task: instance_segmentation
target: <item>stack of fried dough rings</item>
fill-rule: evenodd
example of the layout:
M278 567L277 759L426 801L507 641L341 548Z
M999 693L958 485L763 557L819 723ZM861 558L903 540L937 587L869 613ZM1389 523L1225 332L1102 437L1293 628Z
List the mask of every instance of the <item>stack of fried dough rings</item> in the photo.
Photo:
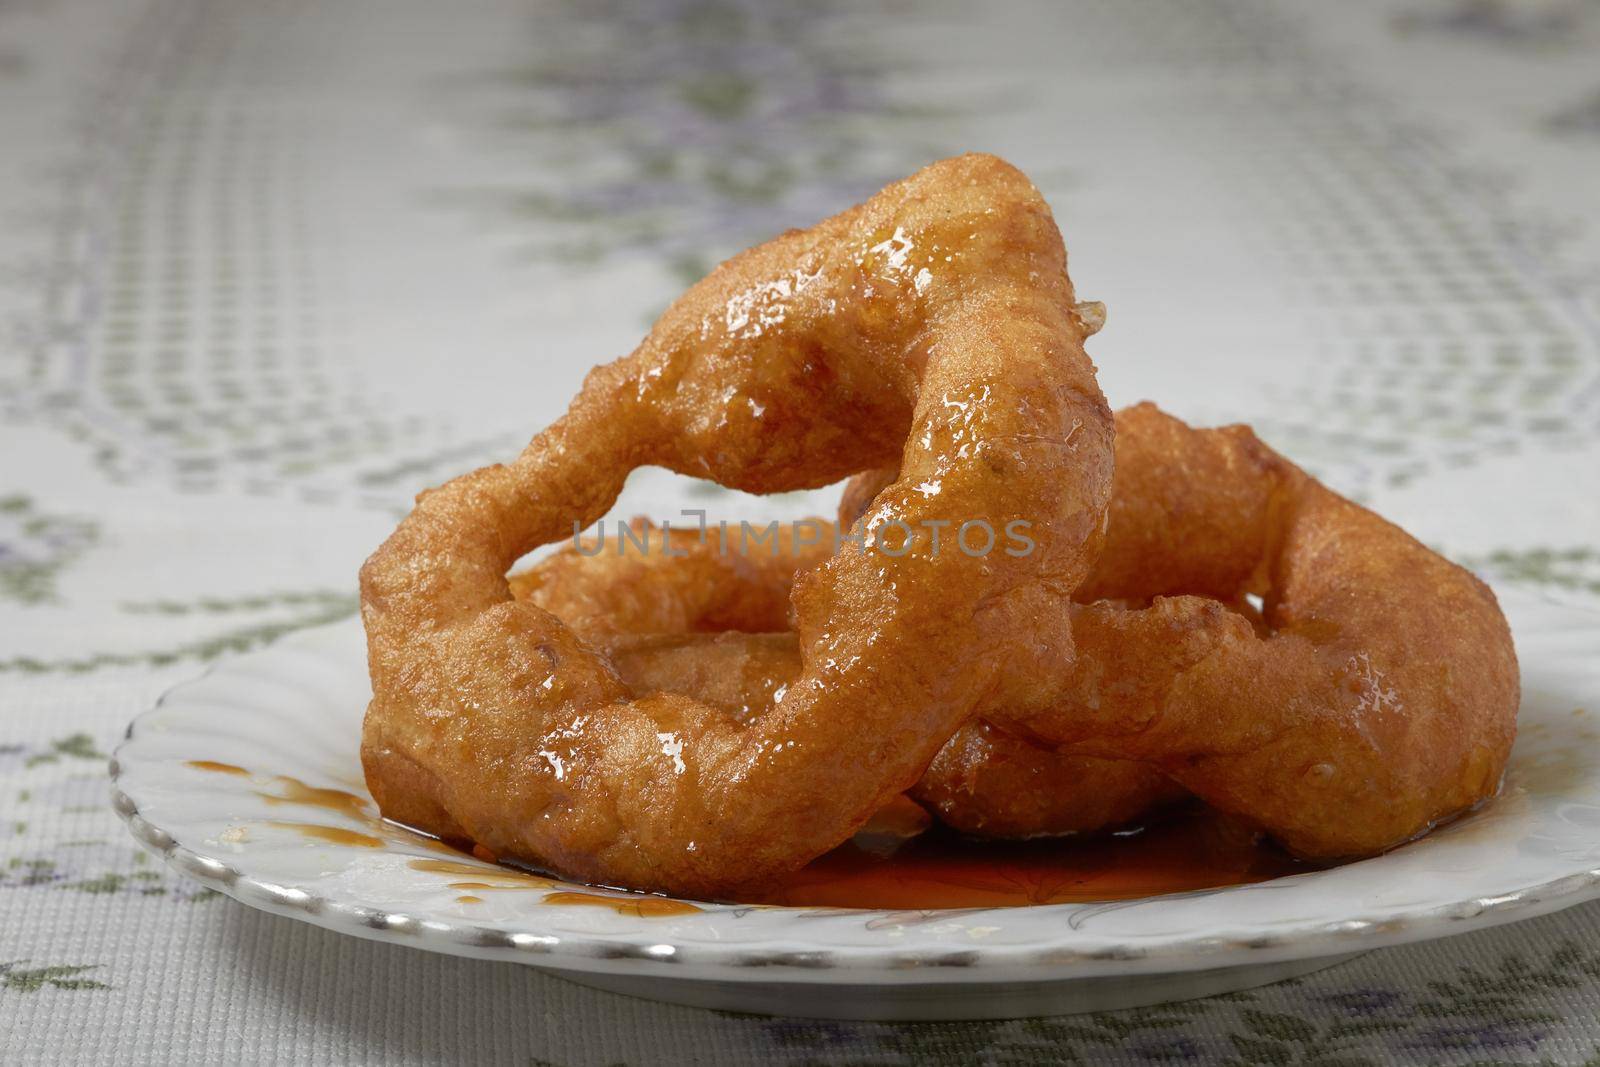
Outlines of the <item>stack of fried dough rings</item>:
M1062 242L1047 206L1025 176L999 159L975 155L940 162L806 231L793 231L724 263L671 306L632 355L593 370L569 410L515 458L431 489L361 571L373 693L361 748L368 783L386 817L578 880L711 899L733 899L777 881L844 841L904 792L958 831L1001 838L1071 833L1122 825L1186 794L1248 822L1298 856L1326 861L1372 854L1402 843L1495 793L1513 740L1520 685L1510 634L1486 586L1374 514L1334 494L1240 427L1196 430L1146 404L1111 415L1082 344L1098 319L1075 301ZM595 523L639 465L656 465L757 494L819 487L850 477L838 521L742 554L695 530L629 529L658 540L650 553L563 549L508 581L521 557ZM954 550L948 538L973 522L993 531L1026 528L1028 549ZM945 530L943 550L904 532Z

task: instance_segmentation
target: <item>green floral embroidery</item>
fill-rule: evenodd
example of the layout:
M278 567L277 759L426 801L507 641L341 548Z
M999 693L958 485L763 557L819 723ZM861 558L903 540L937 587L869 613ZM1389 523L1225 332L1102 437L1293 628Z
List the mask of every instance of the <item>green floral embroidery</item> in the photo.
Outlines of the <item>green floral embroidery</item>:
M130 873L108 872L95 877L64 883L60 887L86 893L100 895L114 894L129 891L139 895L154 896L164 895L167 891L166 887L159 884L162 880L162 874L152 870L143 870Z
M896 97L889 76L913 61L868 48L847 28L848 6L824 0L769 5L742 0L709 0L664 19L656 10L615 3L568 3L559 16L569 29L557 39L543 33L529 39L526 62L446 89L492 154L533 153L542 163L532 179L500 187L448 191L438 199L532 222L520 235L530 256L571 265L594 264L616 255L650 255L683 285L698 280L720 259L789 225L807 225L951 150L943 128L956 109Z
M1522 549L1500 549L1482 556L1470 557L1463 561L1466 566L1491 572L1509 579L1558 588L1565 591L1600 595L1600 550L1586 545L1560 549L1545 547Z
M63 757L92 760L105 760L107 755L96 748L92 737L86 733L77 733L51 742L48 749L29 755L24 762L24 766L29 767L58 762Z
M218 615L263 611L286 606L348 611L353 603L350 593L327 590L305 591L283 591L252 594L228 598L218 597L202 597L187 601L166 599L123 603L119 608L128 613L179 616L202 614Z
M1238 1067L1379 1067L1399 1058L1421 1062L1479 1054L1485 1063L1529 1062L1562 1019L1537 1005L1554 992L1600 987L1600 953L1567 941L1535 963L1511 953L1492 971L1464 964L1420 992L1339 984L1336 969L1326 978L1290 980L1262 989L1143 1009L1016 1021L912 1024L858 1024L726 1016L732 1022L754 1026L772 1048L771 1058L790 1063L841 1065L865 1064L1002 1065L1037 1063L1096 1064L1117 1052L1146 1062L1212 1062Z
M44 513L39 511L30 497L23 495L0 496L0 600L12 600L26 605L56 600L56 580L62 570L83 555L99 539L98 525L86 519Z
M1600 980L1600 952L1585 953L1576 943L1563 943L1544 963L1535 966L1516 953L1502 958L1497 970L1487 971L1468 966L1460 967L1454 980L1429 982L1427 988L1434 996L1417 1002L1412 1009L1416 1020L1439 1021L1430 1032L1436 1035L1438 1047L1455 1047L1474 1037L1484 1023L1508 1031L1561 1021L1552 1013L1527 1007L1530 1000L1549 991L1577 988L1587 980Z
M113 77L96 121L139 131L138 166L126 166L128 146L116 137L93 137L57 165L65 187L51 193L62 204L81 203L106 167L119 168L118 212L72 212L57 240L33 253L46 261L47 292L93 290L96 301L40 300L37 315L25 324L31 336L79 338L86 356L82 375L62 384L54 346L38 345L20 365L15 397L84 451L105 478L120 485L158 475L182 491L203 492L223 487L274 496L290 481L305 500L330 499L345 490L306 484L331 469L349 476L355 467L430 437L437 423L385 409L375 396L332 375L319 325L315 257L305 254L304 184L285 175L281 166L252 166L253 138L217 135L235 127L195 102L185 87L206 83L220 58L219 43L175 53L160 78ZM185 202L229 204L236 195L250 196L252 225L262 240L242 242L231 225L212 226L196 241L182 215L157 209L181 188ZM228 187L189 189L197 169L211 166L233 176ZM132 74L136 63L108 63Z
M102 865L107 849L91 852L89 862L76 870L68 864L78 850L65 851L55 856L14 856L0 866L0 888L48 888L99 896L126 895L149 897L165 897L186 903L216 899L220 894L176 875L164 868L150 867L148 855L142 851L128 850L132 869L108 869ZM64 842L59 847L67 850L74 842ZM104 845L103 841L83 844Z
M99 981L78 976L95 969L99 965L55 965L36 968L23 968L29 960L17 960L7 963L0 963L0 989L32 993L39 992L47 987L62 990L110 989L109 985Z
M1337 1020L1325 1023L1315 1023L1299 1016L1257 1009L1245 1009L1239 1014L1245 1030L1228 1035L1234 1054L1225 1062L1231 1065L1269 1065L1294 1064L1309 1067L1355 1067L1373 1062L1358 1053L1358 1046L1366 1039L1403 1030L1406 1024L1396 1020L1374 1019Z
M46 858L34 858L12 857L0 871L0 887L31 887L54 884L60 877L55 862Z
M27 674L59 673L80 674L110 667L144 666L159 667L186 661L208 661L229 652L240 652L263 646L290 632L343 619L353 614L357 608L356 598L349 594L306 594L293 605L303 609L293 619L256 623L231 629L209 637L180 643L166 648L133 652L101 652L81 657L47 660L23 656L0 661L0 671ZM243 598L233 601L211 599L192 602L162 601L132 605L132 610L154 611L165 614L222 613L247 610L242 604L257 598ZM276 603L291 603L280 598Z

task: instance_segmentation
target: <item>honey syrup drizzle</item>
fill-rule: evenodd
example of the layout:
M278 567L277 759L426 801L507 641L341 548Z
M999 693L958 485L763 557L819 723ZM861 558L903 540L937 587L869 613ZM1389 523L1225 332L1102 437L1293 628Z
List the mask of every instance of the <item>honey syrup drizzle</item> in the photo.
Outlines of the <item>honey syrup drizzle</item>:
M198 770L231 775L246 776L251 773L244 768L232 764L207 760L191 760L186 762L187 766Z
M389 822L373 814L369 800L347 790L314 786L292 776L280 775L270 779L278 788L277 792L254 791L257 796L274 805L298 805L335 812L363 825L369 832L309 822L267 820L266 825L293 831L308 839L325 843L376 849L392 842L420 846L454 855L460 854L438 840ZM253 776L254 772L236 765L212 760L189 760L185 765L200 771L237 776Z
M571 891L559 891L548 894L541 900L541 904L563 906L583 906L607 908L619 914L634 917L661 917L699 913L702 909L688 902L646 894L606 894Z
M374 848L382 848L388 843L382 838L345 828L309 823L282 821L270 821L266 824L281 829L292 830L305 837L328 843L353 847Z
M343 789L311 786L297 778L280 775L272 779L282 791L273 793L258 790L255 794L271 805L291 804L318 807L357 819L365 820L370 818L371 803L367 799Z
M1120 833L1021 842L973 841L938 827L885 853L879 840L856 839L828 853L751 902L780 906L903 909L1002 907L1123 900L1258 882L1311 870L1247 828L1200 805L1177 810L1147 827Z
M937 827L886 846L882 834L864 834L819 858L767 892L747 895L738 902L779 906L901 910L1016 906L1121 900L1253 883L1312 870L1232 820L1198 804L1177 810L1149 826L1122 833L1022 842L979 842ZM461 903L482 903L481 892L549 890L538 903L556 906L602 907L633 917L664 917L698 912L695 904L650 894L603 889L592 892L556 889L562 881L501 863L487 868L494 855L475 845L456 846L374 815L370 800L342 789L311 786L291 776L274 776L275 792L256 791L268 803L308 806L335 812L362 823L374 833L310 823L270 822L316 841L375 849L391 842L423 846L456 858L414 858L407 863L412 870L458 876L448 887L466 892L456 898ZM252 772L231 764L196 759L187 765L209 772L245 776Z

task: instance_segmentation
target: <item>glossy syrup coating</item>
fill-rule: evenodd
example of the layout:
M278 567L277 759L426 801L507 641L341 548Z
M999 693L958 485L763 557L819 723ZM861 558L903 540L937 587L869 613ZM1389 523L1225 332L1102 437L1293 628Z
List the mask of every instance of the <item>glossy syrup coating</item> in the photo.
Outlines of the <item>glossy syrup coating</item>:
M1071 657L1065 601L1089 570L1089 542L1102 523L1111 483L1112 421L1084 350L1060 237L1043 199L1022 174L995 157L967 156L934 165L850 211L736 256L678 299L632 355L594 370L568 411L508 465L484 468L427 493L362 570L362 603L373 689L361 747L369 785L386 815L584 880L697 896L724 896L777 879L848 838L875 810L918 779L941 745L1018 663ZM802 577L792 593L802 670L772 707L747 722L682 694L635 695L608 658L547 611L511 597L505 574L518 558L594 522L612 505L629 470L650 463L756 493L824 486L866 466L898 465L903 480L880 493L866 521L1031 523L1037 547L1027 555L842 551ZM1026 704L1048 705L1060 680L1038 675Z
M779 525L771 535L741 540L738 531L719 534L715 529L669 528L638 517L627 524L627 530L586 536L509 579L513 597L537 604L592 641L627 635L721 632L774 633L791 629L791 597L797 575L827 561L837 542L833 523L807 519L803 532L795 524Z
M1196 430L1146 403L1118 412L1115 485L1103 551L1077 598L1092 601L1074 617L1077 654L1065 700L1043 714L1006 720L1011 746L1040 745L1025 761L1093 756L1145 762L1223 812L1247 817L1300 857L1328 861L1374 854L1411 839L1496 793L1513 743L1521 688L1511 634L1492 593L1482 582L1373 513L1335 494L1259 441L1246 426ZM918 791L949 792L947 777L982 772L941 754ZM991 777L992 804L1028 785ZM1260 597L1260 615L1226 605Z
M1023 716L1020 727L1081 754L1148 761L1219 810L1249 816L1297 855L1323 861L1373 854L1406 841L1497 793L1514 737L1521 685L1511 633L1488 586L1377 515L1336 494L1262 443L1246 426L1197 431L1146 403L1119 413L1116 482L1104 552L1080 596L1154 600L1147 610L1108 608L1105 624L1129 628L1128 638L1082 654L1067 699L1041 716ZM1127 701L1118 690L1156 651L1184 647L1196 657L1156 688ZM1247 593L1261 597L1261 632L1245 617L1191 593L1231 600Z
M552 555L511 579L512 592L557 615L609 655L620 676L637 693L684 693L742 719L763 713L800 671L798 643L789 627L788 597L796 576L825 559L835 541L835 524L810 519L808 531L820 544L797 546L790 526L775 540L725 552L715 537L688 530L664 531L642 520L633 521L631 542L616 533ZM1158 769L1146 764L1059 753L980 721L961 728L944 748L910 794L954 828L979 836L1022 838L1092 832L1132 823L1160 805L1189 795ZM858 516L891 479L879 478L872 493L843 501L840 513ZM646 554L633 547L642 539L654 548Z
M972 836L1019 839L1092 833L1137 823L1158 810L1190 794L1154 765L1129 760L1109 759L1056 750L984 719L975 719L956 732L909 794L947 825ZM838 524L849 528L867 511L876 495L898 478L894 467L859 473L846 484L838 509ZM1102 565L1124 557L1115 554L1110 560L1100 559L1073 599L1081 601L1093 595L1086 590L1107 587ZM1074 610L1074 642L1081 642L1086 626L1094 637L1113 635L1093 632L1100 613ZM1064 663L1045 668L1056 672L1067 669ZM1119 435L1118 456L1127 445ZM1159 664L1146 664L1145 675ZM1120 482L1114 479L1113 502Z
M981 709L984 716L957 731L910 793L944 821L968 833L1007 837L1050 835L1116 826L1190 790L1224 812L1251 820L1301 857L1326 861L1371 854L1403 842L1495 793L1514 737L1519 684L1512 639L1492 594L1482 583L1377 516L1327 490L1240 426L1197 431L1146 403L1118 413L1114 488L1102 552L1070 608L1076 657L1052 668L1068 681L1060 703L1037 715L1016 714L998 689ZM678 636L634 637L616 660L635 686L692 692L733 712L757 710L796 672L795 653L780 635L703 634L709 616L677 615ZM587 560L565 574L567 596L606 598L621 574L615 563ZM841 504L841 522L854 521L894 477L878 471L853 479ZM651 565L697 583L718 582L718 560L653 560ZM782 575L762 560L747 562L747 574ZM661 621L636 614L624 620L636 632ZM626 585L665 588L635 569ZM777 620L769 615L748 620L761 630Z

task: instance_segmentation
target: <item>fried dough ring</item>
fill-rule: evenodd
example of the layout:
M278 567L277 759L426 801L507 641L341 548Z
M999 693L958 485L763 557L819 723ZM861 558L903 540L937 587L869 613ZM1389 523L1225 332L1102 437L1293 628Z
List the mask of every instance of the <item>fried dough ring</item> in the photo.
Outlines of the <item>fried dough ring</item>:
M1329 491L1240 427L1194 430L1147 404L1117 414L1116 474L1104 549L1071 608L1077 661L1069 668L1066 700L1041 716L964 725L940 753L911 794L958 829L997 836L1027 836L1096 828L1136 818L1150 806L1173 797L1169 776L1215 806L1255 821L1297 854L1322 861L1376 853L1411 838L1497 789L1513 738L1519 686L1511 637L1491 592L1469 573L1441 558L1383 519ZM793 646L777 635L697 635L692 630L718 628L710 613L678 615L682 634L634 638L617 647L622 672L642 688L672 684L745 714L760 707L794 673ZM769 561L708 558L682 570L696 588L719 586L722 596L750 598L742 583L783 580ZM883 471L854 478L841 504L841 522L864 511L890 476ZM567 574L570 596L613 583ZM771 629L780 621L773 613L744 619L746 629ZM662 617L618 616L625 629L643 629ZM745 578L731 580L705 568L745 568ZM641 569L624 586L657 587Z
M1155 765L1128 760L1100 758L1042 745L990 721L977 719L963 726L942 749L910 794L952 828L974 836L1021 839L1089 833L1130 825L1189 794ZM847 483L838 508L838 524L848 528L867 510L876 494L896 479L893 468L860 473ZM1100 612L1072 606L1075 640L1088 628L1095 637ZM746 667L746 683L761 689L771 684ZM1099 562L1085 585L1094 589ZM636 652L634 670L647 667ZM1121 482L1113 478L1113 503ZM1073 599L1087 599L1081 590ZM1118 457L1124 442L1118 437Z
M1089 755L1146 762L1221 810L1250 818L1300 857L1333 860L1376 853L1407 841L1497 791L1514 737L1520 685L1512 637L1491 591L1474 576L1431 551L1394 525L1325 488L1240 426L1196 431L1148 403L1118 412L1115 485L1104 550L1077 598L1095 602L1075 615L1076 659L1065 700L1037 716L1020 716L1008 725L1060 749L1053 757L1025 752L1034 761ZM936 794L962 767L942 753L918 789ZM1260 630L1244 612L1222 608L1250 596L1261 597ZM1007 743L1014 752L1029 744L1013 734Z
M809 519L816 544L799 544L792 525L754 551L724 550L718 538L690 530L667 531L636 518L629 542L620 536L588 539L582 552L569 547L510 579L514 596L531 600L607 650L621 678L638 693L684 692L742 719L762 713L799 671L798 647L788 619L788 596L795 577L826 559L836 538L834 524ZM1188 794L1160 771L1146 764L1059 753L1017 737L986 721L965 725L940 752L911 795L965 833L999 837L1029 837L1089 832L1128 824L1158 806ZM858 516L888 480L880 479L870 494L841 504L841 515ZM643 542L656 546L646 554L631 546Z
M513 597L527 600L556 616L584 638L606 646L616 639L642 635L736 632L747 634L775 633L792 630L791 595L798 576L828 561L838 541L833 523L807 519L809 537L796 537L796 525L780 525L772 535L744 544L711 531L659 526L640 516L628 524L629 535L593 535L562 549L508 579Z
M839 843L920 775L948 736L996 692L1048 702L1056 679L1037 677L1038 693L1020 694L1007 675L1015 662L1061 662L1072 654L1064 603L1085 575L1110 490L1112 421L1085 352L1059 234L1041 197L1020 172L993 157L968 156L934 165L843 214L736 256L678 299L631 356L593 370L565 416L534 438L512 465L483 468L428 493L362 569L362 603L373 689L361 747L369 786L386 815L581 879L696 896L722 896L778 878ZM904 478L880 493L866 521L1032 523L1037 544L1029 555L843 551L806 575L792 594L803 670L771 709L746 723L681 694L634 695L607 659L551 614L510 596L505 573L521 555L595 522L613 503L629 470L650 463L756 493L815 487L897 459Z

